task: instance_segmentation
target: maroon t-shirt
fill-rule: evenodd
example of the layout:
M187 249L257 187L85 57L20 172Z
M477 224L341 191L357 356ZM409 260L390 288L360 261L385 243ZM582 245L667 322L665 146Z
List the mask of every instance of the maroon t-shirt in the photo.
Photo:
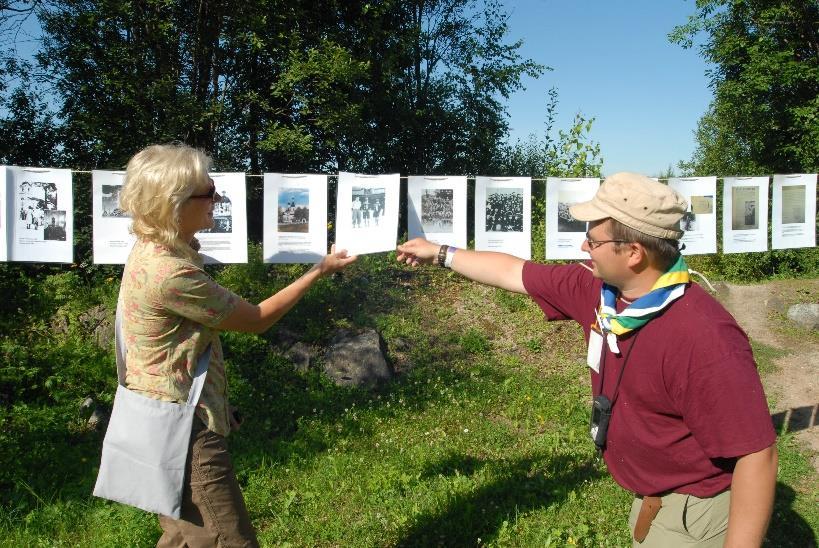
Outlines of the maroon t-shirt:
M638 335L621 380L610 423L604 458L613 477L624 488L641 495L653 495L671 491L702 497L710 497L730 487L736 457L762 450L775 442L775 434L763 390L747 336L723 306L693 282L681 297L643 327L618 339L620 354L612 354L604 342L605 368L603 392L611 400L624 359ZM550 321L572 319L581 324L587 342L599 303L602 282L581 265L550 266L527 262L523 270L523 285ZM594 396L600 393L600 375L590 369ZM618 298L618 313L628 305Z

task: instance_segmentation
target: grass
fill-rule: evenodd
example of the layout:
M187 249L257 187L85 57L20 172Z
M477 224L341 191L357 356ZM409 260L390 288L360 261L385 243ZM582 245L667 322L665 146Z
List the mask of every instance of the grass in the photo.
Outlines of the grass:
M587 440L588 376L580 327L566 322L546 323L537 306L527 299L466 282L443 270L423 269L411 273L377 256L365 258L341 278L323 281L266 337L226 333L224 344L231 377L231 399L240 405L246 418L242 430L231 438L231 451L249 510L264 546L630 546L627 518L631 496L615 484ZM37 484L38 469L28 468L14 479L19 499L0 508L0 546L152 546L160 534L155 516L89 497L99 456L99 437L66 430L46 439L58 447L48 453L70 472L59 483ZM327 341L337 327L368 326L380 330L398 375L396 382L375 392L334 387L316 370L297 374L276 344L278 330L287 329L318 345ZM809 546L819 527L817 476L790 434L779 437L781 466L776 509L767 544L771 546ZM261 293L284 284L298 269L281 274L252 265L221 270L222 281ZM776 353L769 348L756 348L762 371L769 370Z

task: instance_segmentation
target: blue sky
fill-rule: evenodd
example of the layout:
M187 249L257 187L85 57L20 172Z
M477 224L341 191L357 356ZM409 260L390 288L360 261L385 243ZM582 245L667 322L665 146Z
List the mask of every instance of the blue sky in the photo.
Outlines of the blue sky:
M509 15L509 40L523 39L522 55L553 68L537 79L524 78L525 89L514 94L508 102L512 141L532 133L543 135L548 88L556 87L559 93L557 129L569 129L577 111L595 120L590 137L601 144L604 174L628 170L654 175L690 157L695 145L693 132L712 97L705 72L708 67L695 48L687 50L668 41L667 35L677 25L685 23L695 9L694 0L503 0Z

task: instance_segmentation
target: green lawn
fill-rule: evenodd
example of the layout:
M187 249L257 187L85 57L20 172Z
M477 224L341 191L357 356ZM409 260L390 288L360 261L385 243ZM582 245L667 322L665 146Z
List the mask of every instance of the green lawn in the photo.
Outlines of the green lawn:
M341 279L323 281L286 319L283 326L319 344L337 327L374 326L383 334L398 375L396 382L375 392L336 388L317 372L297 373L266 339L247 335L225 334L226 355L232 372L231 395L247 417L242 430L231 438L232 453L248 506L264 546L631 546L626 521L631 497L612 481L587 438L588 376L580 328L567 322L546 324L538 308L527 299L465 282L445 271L425 268L410 274L379 256L363 260ZM99 457L99 435L57 423L51 435L31 435L32 442L57 444L41 458L36 448L17 457L28 464L12 479L17 500L7 500L0 515L0 544L7 546L152 546L160 534L155 516L89 497ZM778 500L769 537L769 546L810 546L819 528L818 477L789 435L781 437ZM241 292L249 267L222 270L221 279ZM758 353L762 368L770 368L771 352ZM26 429L22 421L5 422Z

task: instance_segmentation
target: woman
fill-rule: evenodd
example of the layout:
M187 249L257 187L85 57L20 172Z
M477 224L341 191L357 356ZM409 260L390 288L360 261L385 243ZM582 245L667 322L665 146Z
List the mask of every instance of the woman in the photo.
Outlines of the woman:
M160 400L186 402L198 357L210 346L210 360L205 384L195 416L188 457L181 519L159 516L163 534L156 546L258 546L224 440L232 428L238 427L229 410L225 372L219 331L228 330L262 333L288 312L318 278L342 269L357 258L334 249L302 277L256 306L215 282L204 270L194 233L214 226L213 210L220 197L207 173L212 161L205 153L180 144L150 146L136 154L128 163L120 200L121 208L133 218L132 230L138 238L125 266L120 296L127 358L126 388Z

